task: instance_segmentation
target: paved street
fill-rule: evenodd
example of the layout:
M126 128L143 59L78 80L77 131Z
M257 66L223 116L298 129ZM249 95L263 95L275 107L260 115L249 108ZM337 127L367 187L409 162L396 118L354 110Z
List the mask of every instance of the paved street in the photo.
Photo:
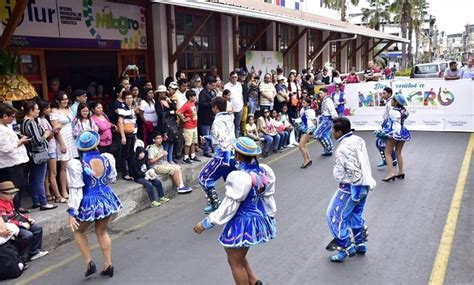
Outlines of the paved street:
M314 142L310 146L314 164L308 169L300 169L301 157L297 150L287 151L270 163L277 175L277 190L276 194L278 230L277 239L267 244L250 249L249 259L258 276L266 284L343 284L354 281L360 284L427 284L429 280L469 138L469 134L413 132L413 141L407 144L405 149L406 179L390 183L381 182L386 171L372 168L378 186L369 196L365 214L369 228L368 253L364 256L356 256L341 264L335 264L328 261L329 253L323 248L331 239L325 220L326 208L336 188L332 175L332 158L320 158L321 146ZM86 284L216 284L232 284L233 280L222 248L217 241L221 226L199 235L194 234L192 228L203 216L204 197L201 190L197 189L192 194L178 197L161 207L144 211L112 226L113 240L113 255L116 274L112 279L104 278L97 274L87 280ZM446 284L473 284L474 252L473 248L474 164L472 160L466 184L446 277ZM84 264L74 244L67 244L40 260L30 263L30 268L24 276L15 282L32 282L29 284L79 284L83 282ZM366 139L373 167L379 160L372 133L358 133ZM101 268L102 257L96 247L94 254L95 263ZM95 235L90 235L92 244L96 243Z

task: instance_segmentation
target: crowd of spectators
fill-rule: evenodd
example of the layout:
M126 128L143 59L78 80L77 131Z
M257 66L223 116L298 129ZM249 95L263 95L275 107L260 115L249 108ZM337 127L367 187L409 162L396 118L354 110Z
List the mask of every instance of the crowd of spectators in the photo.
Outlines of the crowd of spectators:
M75 140L83 131L92 130L100 134L100 142L98 148L101 153L110 153L115 156L118 169L123 179L142 184L150 200L151 208L169 201L165 194L159 175L169 175L180 193L189 193L192 189L184 184L181 164L199 163L203 156L212 157L212 146L208 143L214 116L210 105L214 98L221 96L228 101L227 110L233 115L236 137L243 135L251 138L261 144L264 157L297 146L301 135L297 126L301 107L310 104L317 115L321 103L315 92L315 86L333 84L337 86L333 96L341 107L338 112L342 113L345 100L340 88L343 83L356 83L361 81L354 68L344 79L336 70L323 69L318 71L303 70L299 73L292 69L286 77L280 67L274 74L261 74L240 69L230 72L228 82L224 83L215 69L203 76L194 75L189 78L184 72L178 71L175 76L167 78L163 85L153 86L151 80L138 84L126 75L120 78L109 96L102 85L93 82L84 89L72 90L69 85L63 92L59 79L52 79L47 99L0 104L0 182L5 184L0 186L0 214L4 217L0 226L0 237L7 237L13 232L9 223L19 228L17 236L30 245L27 249L19 247L25 263L48 253L41 250L42 228L26 215L35 209L45 211L57 208L57 204L68 202L67 167L69 161L82 155L76 147ZM31 203L21 202L26 193L30 193Z

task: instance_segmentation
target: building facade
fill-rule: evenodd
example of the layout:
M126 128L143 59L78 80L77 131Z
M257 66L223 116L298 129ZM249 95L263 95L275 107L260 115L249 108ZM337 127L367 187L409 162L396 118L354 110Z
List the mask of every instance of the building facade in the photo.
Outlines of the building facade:
M184 71L188 76L208 74L214 65L225 81L230 71L238 68L250 71L254 66L248 66L256 56L267 62L277 62L287 76L291 69L299 70L310 67L319 69L329 62L342 73L346 73L352 65L362 71L370 60L378 54L374 50L377 45L387 47L404 40L398 37L315 14L314 11L327 11L321 4L317 9L309 8L309 2L323 4L319 1L273 1L269 3L263 0L219 0L197 1L167 0L88 0L84 1L70 0L29 0L22 20L14 32L9 49L18 50L21 56L21 71L37 88L44 97L47 93L48 83L52 78L59 78L64 89L68 84L73 88L84 88L92 82L99 83L111 88L127 67L136 66L139 71L127 73L141 82L148 78L156 84L162 84L167 76L173 76L177 70ZM11 1L3 2L0 11L12 11ZM0 13L2 17L2 29L7 25L9 13Z

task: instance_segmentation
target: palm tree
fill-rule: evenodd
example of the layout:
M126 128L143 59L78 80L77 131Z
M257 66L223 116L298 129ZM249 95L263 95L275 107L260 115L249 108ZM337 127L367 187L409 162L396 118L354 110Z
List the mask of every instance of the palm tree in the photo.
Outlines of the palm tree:
M412 67L413 63L412 44L413 31L417 39L417 45L416 52L418 51L419 39L424 21L428 8L428 3L424 0L396 0L389 6L389 11L395 14L393 21L400 23L401 29L401 36L406 39L408 33L408 39L409 41L408 48L406 43L402 43L402 68Z
M389 0L369 0L369 8L362 8L362 15L363 13L362 22L368 22L369 27L379 31L382 23L390 22L391 14L388 10L389 4Z
M420 43L421 37L423 30L423 25L425 21L425 19L428 14L427 9L428 11L429 5L426 1L427 0L413 0L412 9L412 29L413 31L411 33L415 32L416 47L415 48L415 63L419 62L418 61L418 54Z
M347 21L347 1L349 0L324 0L324 3L328 8L338 10L341 12L341 21ZM359 0L350 0L350 3L355 6L356 6L359 4Z

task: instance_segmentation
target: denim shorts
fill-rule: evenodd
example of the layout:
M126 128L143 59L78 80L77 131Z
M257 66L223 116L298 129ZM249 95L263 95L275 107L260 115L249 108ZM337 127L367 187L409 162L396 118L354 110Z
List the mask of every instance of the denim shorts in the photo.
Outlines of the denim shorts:
M50 158L53 159L57 159L57 153L55 152L50 152L48 153Z

